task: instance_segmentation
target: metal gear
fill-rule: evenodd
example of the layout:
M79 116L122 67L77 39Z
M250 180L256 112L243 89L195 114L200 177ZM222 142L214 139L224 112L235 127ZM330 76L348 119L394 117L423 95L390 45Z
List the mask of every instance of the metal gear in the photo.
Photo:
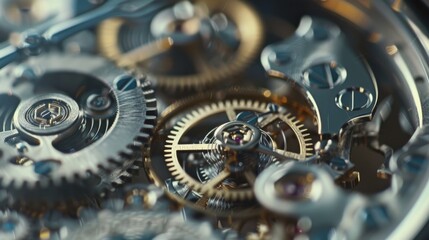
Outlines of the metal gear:
M235 75L244 69L258 53L263 37L262 23L257 14L250 6L240 0L213 0L205 1L197 0L192 3L185 1L180 2L171 8L161 12L150 21L128 22L122 19L111 19L103 22L98 29L98 40L101 53L108 58L113 60L124 66L141 69L154 75L155 82L161 87L169 89L179 89L200 87L216 83L231 76ZM133 62L129 60L140 54L136 54L132 52L145 48L145 55L158 55L151 63L158 63L155 67L141 60ZM186 54L191 62L186 64L182 54L178 54L179 58L173 55L178 52ZM182 72L191 65L195 65L192 71ZM185 64L182 66L167 66L171 64ZM212 51L212 56L202 55ZM128 60L124 57L129 55Z
M180 143L184 134L194 127L200 122L213 116L219 113L225 113L231 121L236 118L236 111L240 110L252 111L262 113L266 111L268 104L250 99L238 99L230 101L222 101L201 107L193 111L180 120L171 132L165 146L165 160L167 165L175 178L192 189L202 194L212 197L220 197L229 200L238 200L249 199L253 197L253 190L249 187L234 189L230 189L226 186L218 188L221 183L232 175L230 171L226 170L226 165L215 161L214 165L224 165L222 166L212 166L219 171L205 171L204 181L202 182L190 177L182 167L183 162L178 158L178 152L188 151L203 152L215 151L215 154L221 154L215 143L205 143L204 140L199 144L186 145ZM306 137L310 135L305 132L304 126L290 114L274 114L269 121L262 123L267 125L278 119L287 124L296 136L300 144L300 152L296 154L289 154L297 159L303 159L311 154L311 139ZM247 180L251 181L251 176L246 176Z
M225 149L220 148L218 144L212 140L216 128L224 123L249 113L259 114L259 122L263 131L260 143L265 146L276 149L283 154L295 159L303 159L312 154L312 139L304 126L282 107L280 112L263 115L271 103L279 103L275 97L266 92L265 96L254 92L233 90L217 94L208 94L203 97L184 101L164 111L152 142L151 148L147 154L152 157L146 159L146 168L151 179L161 186L166 186L172 197L180 202L218 215L228 212L237 207L253 206L253 190L247 180L252 179L252 175L257 174L276 160L266 154L260 154L249 151L240 156L244 161L257 159L255 169L244 174L238 169L233 170L223 156ZM155 145L160 141L165 141L165 149L157 150ZM288 139L288 144L295 145L293 149L287 149L284 139ZM160 151L164 151L164 157L156 155ZM215 185L209 183L216 180ZM287 132L286 136L281 134ZM235 167L239 168L239 163Z
M12 66L2 71L3 84L0 88L1 105L0 110L0 118L3 126L0 132L1 147L5 152L5 158L0 163L0 174L1 186L9 192L14 204L21 201L27 205L43 203L49 205L60 202L90 197L101 191L100 186L116 180L121 177L139 155L139 150L148 138L155 123L156 115L156 102L153 96L153 91L147 81L142 81L132 76L127 75L104 60L96 57L54 54L34 58L19 67Z

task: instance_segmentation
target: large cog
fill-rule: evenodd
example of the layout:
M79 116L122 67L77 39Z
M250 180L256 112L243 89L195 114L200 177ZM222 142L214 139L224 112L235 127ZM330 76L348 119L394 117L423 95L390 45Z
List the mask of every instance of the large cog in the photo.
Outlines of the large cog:
M238 0L216 0L204 1L198 0L191 3L187 1L182 1L170 8L162 11L150 21L144 20L140 22L127 22L122 19L113 19L102 22L98 30L98 40L101 53L108 58L118 62L121 66L141 69L154 75L157 84L161 87L172 89L194 88L213 84L236 74L243 70L253 59L258 53L263 37L262 23L256 12L247 4ZM138 59L146 55L153 60ZM194 66L193 68L184 72L189 66ZM140 48L143 54L137 54ZM206 53L211 53L209 57Z
M12 66L2 71L3 84L0 88L0 96L3 100L0 107L0 117L3 126L0 133L0 143L5 152L6 159L0 162L0 178L2 187L8 190L13 201L21 201L29 205L42 202L48 204L93 196L99 190L98 185L118 179L127 168L131 167L141 148L148 138L156 120L156 102L153 96L153 91L148 83L126 74L101 58L85 56L52 54L31 59L20 67Z
M227 170L225 164L214 174L204 182L198 180L192 177L181 167L186 164L178 157L179 152L203 152L218 151L218 145L214 143L204 143L204 139L200 144L181 144L182 137L194 127L198 125L201 121L209 119L215 115L223 112L231 122L237 117L238 111L250 111L259 113L263 113L267 111L268 103L261 102L249 99L236 99L232 100L221 101L203 106L193 111L181 119L170 133L166 142L165 149L165 161L174 178L196 191L209 197L219 197L228 200L241 200L253 198L253 191L251 187L253 175L249 170L244 173L246 180L250 181L244 185L249 187L226 187L229 185L225 181L232 177L233 173ZM261 128L266 127L276 119L280 119L282 122L286 123L297 137L301 150L297 153L284 153L296 159L303 159L311 154L311 140L303 125L288 113L284 114L274 114L265 120L262 124Z

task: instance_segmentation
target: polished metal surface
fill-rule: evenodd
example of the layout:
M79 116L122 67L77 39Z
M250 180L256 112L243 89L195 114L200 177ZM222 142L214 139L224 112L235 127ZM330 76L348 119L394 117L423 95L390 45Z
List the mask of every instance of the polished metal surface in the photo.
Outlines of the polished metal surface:
M286 239L296 240L377 239L427 239L429 235L429 157L427 149L429 138L429 9L427 1L331 0L81 0L50 1L44 0L0 0L0 54L0 239L49 240L76 239L242 239L253 240Z

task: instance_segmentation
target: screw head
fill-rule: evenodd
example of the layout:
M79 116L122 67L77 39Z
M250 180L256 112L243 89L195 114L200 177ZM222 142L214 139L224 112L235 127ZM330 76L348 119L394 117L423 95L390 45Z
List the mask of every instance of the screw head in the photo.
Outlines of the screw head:
M58 168L60 167L61 163L57 161L51 160L47 160L43 161L34 163L34 172L37 174L46 176L51 174L53 172Z
M29 56L35 56L39 55L42 51L46 40L43 36L37 33L28 33L24 38L24 39L22 46L23 50L24 48L24 53L28 55Z
M313 88L320 89L331 89L343 83L346 78L346 70L342 67L340 67L336 62L332 61L331 62L327 62L311 66L303 72L303 80L305 85Z
M340 171L343 170L347 169L348 165L346 161L342 158L338 157L334 157L330 160L329 164L332 169Z
M122 91L129 91L134 89L138 87L138 83L136 78L133 76L126 74L125 74L117 77L114 81L114 85L117 90Z
M363 88L348 88L339 92L339 93L335 99L337 106L342 109L348 111L352 112L353 111L358 111L364 109L369 108L373 102L373 97L371 93L367 91Z
M112 102L108 96L104 96L99 94L91 94L87 99L86 104L89 109L93 111L97 111L98 112L108 110L111 105Z
M279 50L279 51L272 52L268 57L270 62L280 66L286 65L292 62L295 58L294 54L288 51L283 51Z

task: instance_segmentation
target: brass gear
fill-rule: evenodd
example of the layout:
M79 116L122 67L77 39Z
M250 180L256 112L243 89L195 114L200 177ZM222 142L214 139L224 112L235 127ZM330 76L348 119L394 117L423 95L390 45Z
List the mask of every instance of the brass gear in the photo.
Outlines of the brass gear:
M216 83L218 81L225 80L234 75L244 70L255 57L258 53L263 40L263 31L262 22L256 12L247 4L238 0L194 0L195 5L202 6L207 13L220 12L232 21L236 26L239 39L239 45L235 50L233 56L224 62L222 60L220 66L215 66L209 62L205 62L200 60L196 62L205 66L197 72L183 75L176 75L154 74L149 73L160 87L173 90L180 89L196 88ZM130 24L123 19L115 18L102 22L98 28L98 43L101 54L110 59L118 63L125 53L121 44L121 31ZM130 45L131 50L148 43L150 37L141 32L141 27L129 30L132 39L126 39L127 45ZM137 62L129 66L134 70L148 72L143 66L137 66ZM196 49L191 47L187 49ZM201 53L194 53L192 55Z
M230 121L234 120L238 110L250 111L258 113L265 113L268 106L268 103L250 99L236 99L231 100L220 101L202 106L188 114L178 121L171 131L165 145L165 161L168 168L174 178L191 189L207 197L216 197L231 201L244 200L248 200L253 198L252 181L255 177L253 173L249 171L244 172L245 179L247 180L248 184L241 188L219 187L223 181L233 174L225 168L213 178L206 182L201 182L190 176L183 168L178 156L178 152L188 152L190 151L199 152L216 150L216 144L180 144L183 135L204 120L210 119L214 114L225 113ZM278 119L287 124L292 131L299 143L299 153L289 153L289 156L298 159L304 159L308 156L312 155L312 145L310 135L301 123L289 113L275 113L265 120L264 127L270 124L275 120Z

